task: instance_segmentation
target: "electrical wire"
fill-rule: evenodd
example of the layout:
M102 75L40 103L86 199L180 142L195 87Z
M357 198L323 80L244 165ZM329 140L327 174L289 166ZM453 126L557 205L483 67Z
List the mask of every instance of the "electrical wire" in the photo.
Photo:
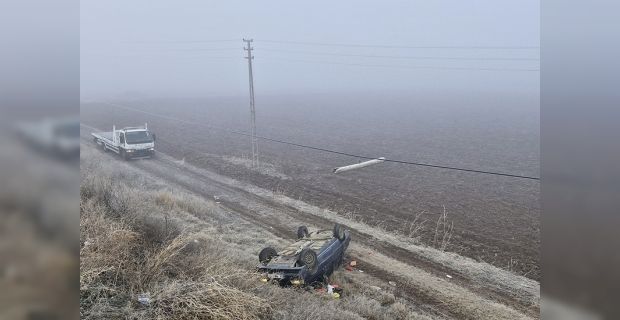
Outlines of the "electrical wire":
M391 162L395 163L412 165L436 168L467 172L509 177L533 180L540 180L540 178L536 177L503 173L479 170L437 165L399 160L385 159L386 162ZM250 137L253 135L245 133L213 126L186 120L171 117L141 110L106 102L100 101L94 101L96 102L141 113L195 125L241 135ZM330 153L354 157L362 159L376 159L376 157L371 157L353 154L315 147L291 142L264 137L256 136L257 139L279 143L314 150Z
M150 56L127 56L111 55L89 54L80 54L89 57L101 57L124 58L129 58L162 59L185 60L195 60L218 59L239 59L243 56L217 56L195 57L168 57L162 56L158 57Z
M488 61L540 61L540 58L469 58L447 57L424 57L402 56L369 55L355 54L322 53L315 52L295 51L282 50L270 49L263 49L259 48L255 49L260 51L281 52L288 53L320 55L337 56L361 57L384 58L409 59L432 60L465 60Z
M331 44L323 43L301 42L284 41L268 40L253 40L256 41L272 43L294 44L311 45L325 46L344 47L354 47L377 48L394 48L417 49L540 49L540 46L510 46L504 47L494 46L496 47L491 46L487 47L483 46L406 46L384 45L369 45L347 44Z
M235 48L215 48L193 49L165 49L161 50L155 49L113 49L107 48L103 49L97 48L81 48L83 49L103 51L116 51L139 52L157 52L180 51L210 51L233 50L240 50L240 46Z
M112 43L139 43L143 44L150 43L207 43L226 42L241 41L241 39L232 39L228 40L206 40L184 41L134 41L112 40L81 40L81 42L91 42Z
M411 66L380 65L368 64L345 63L333 62L314 61L304 60L290 59L276 58L261 56L256 56L262 59L289 61L299 62L316 63L322 64L343 65L359 66L380 67L396 68L417 69L428 69L451 70L469 70L492 71L514 71L535 72L539 72L539 69L522 69L500 68L479 68L457 67L433 67Z

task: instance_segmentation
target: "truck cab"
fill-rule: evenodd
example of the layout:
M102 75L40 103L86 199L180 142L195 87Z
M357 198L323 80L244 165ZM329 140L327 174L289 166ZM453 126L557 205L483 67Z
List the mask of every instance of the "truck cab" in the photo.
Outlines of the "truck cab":
M150 158L154 153L154 146L155 136L148 131L145 127L127 127L117 131L114 133L117 135L116 139L119 143L120 154L125 158Z

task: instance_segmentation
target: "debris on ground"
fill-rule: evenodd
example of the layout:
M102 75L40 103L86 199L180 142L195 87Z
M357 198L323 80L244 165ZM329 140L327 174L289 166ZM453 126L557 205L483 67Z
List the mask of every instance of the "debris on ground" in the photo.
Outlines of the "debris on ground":
M349 271L353 271L353 268L351 266L347 265L346 267L345 265L345 269Z
M356 262L357 261L353 260L348 264L351 266L356 266Z
M333 292L334 287L333 286L328 284L327 289L327 293L332 294Z
M326 293L331 295L335 298L338 298L342 296L343 290L336 284L328 284L326 288L318 288L313 291L315 291L321 293Z
M389 281L388 284L390 284L392 286L396 286L397 285L396 282L392 281Z
M357 270L361 273L365 272L362 270L361 270Z
M452 279L452 276L448 275L445 276L449 278Z
M375 290L379 291L382 289L380 287L376 286L371 286L369 287Z
M147 297L140 297L139 296L138 301L144 303L148 303L150 299Z

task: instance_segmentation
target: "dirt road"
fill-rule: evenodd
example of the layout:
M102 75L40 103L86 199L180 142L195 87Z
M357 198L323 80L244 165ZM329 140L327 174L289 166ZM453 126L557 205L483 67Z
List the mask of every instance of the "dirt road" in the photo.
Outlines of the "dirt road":
M319 208L298 200L288 198L276 191L267 190L188 164L158 151L153 159L130 161L130 165L183 190L202 197L214 199L223 211L240 216L282 238L293 238L299 225L305 225L311 228L331 228L335 222L343 223L351 233L354 242L348 253L350 259L355 259L365 272L383 281L394 281L398 283L396 294L414 302L429 312L444 317L460 319L473 319L485 314L475 312L491 312L498 310L513 318L537 318L539 314L539 286L537 282L488 265L454 255L445 255L416 245L386 231L368 226L359 221L340 216L335 212ZM100 130L81 124L82 148L96 148L89 133ZM110 161L123 161L117 155L109 153Z

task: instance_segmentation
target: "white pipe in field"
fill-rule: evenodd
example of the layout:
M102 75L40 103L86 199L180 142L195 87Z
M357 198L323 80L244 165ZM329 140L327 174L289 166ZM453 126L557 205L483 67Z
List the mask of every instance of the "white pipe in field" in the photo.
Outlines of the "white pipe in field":
M377 159L370 160L356 164L340 167L334 168L333 171L334 174L340 173L351 170L365 167L371 165L383 162L385 161L385 157L381 157Z

